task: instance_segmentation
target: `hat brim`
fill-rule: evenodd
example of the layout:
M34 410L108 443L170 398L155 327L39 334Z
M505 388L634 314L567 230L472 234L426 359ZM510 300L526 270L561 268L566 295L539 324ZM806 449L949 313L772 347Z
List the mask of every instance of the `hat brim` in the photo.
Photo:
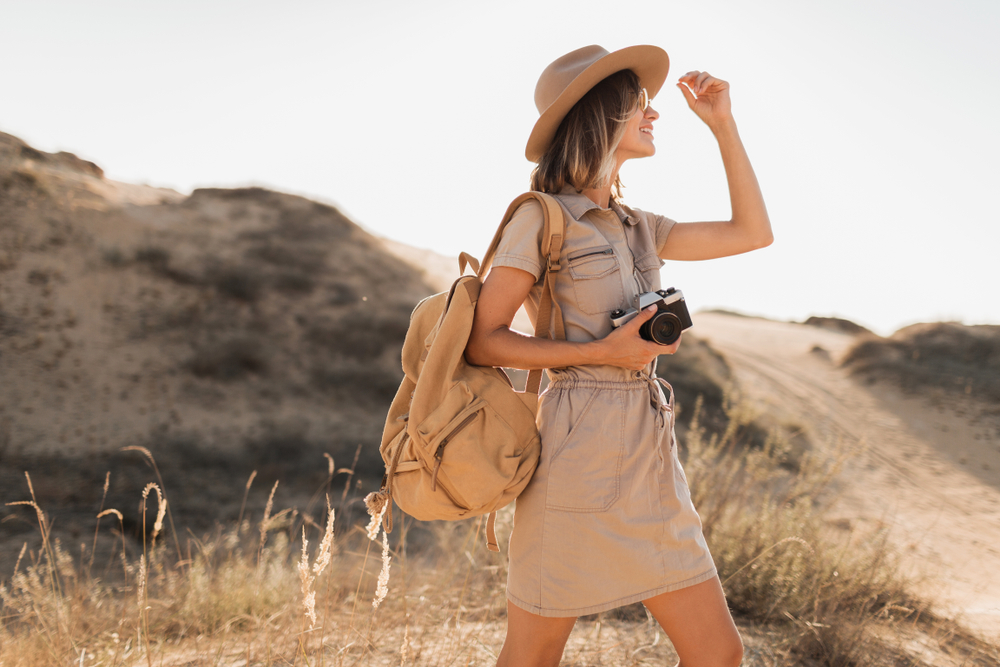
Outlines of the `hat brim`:
M669 70L669 57L662 48L648 45L639 45L618 50L600 58L578 75L540 116L529 137L525 153L528 160L538 163L554 138L560 124L571 109L591 88L605 78L619 71L627 69L632 71L638 76L641 86L646 89L650 98L655 97L665 80Z

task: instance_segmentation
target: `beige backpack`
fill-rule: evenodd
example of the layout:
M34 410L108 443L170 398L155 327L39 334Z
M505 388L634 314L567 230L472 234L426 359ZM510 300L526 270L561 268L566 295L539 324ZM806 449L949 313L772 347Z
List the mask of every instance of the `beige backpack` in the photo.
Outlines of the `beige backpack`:
M481 264L464 252L458 260L462 274L468 262L477 275L462 275L448 291L431 296L420 302L413 311L402 351L402 366L405 376L389 409L379 451L387 467L380 490L364 498L371 516L381 516L386 532L392 532L392 499L403 511L419 520L457 520L488 513L487 540L489 550L499 551L494 527L496 511L513 501L525 487L536 468L540 452L540 440L535 421L542 371L530 371L525 392L517 392L502 368L470 366L464 356L483 279L490 266L504 230L518 206L532 197L542 204L544 223L541 252L548 262L537 318L535 337L548 337L554 308L554 338L565 339L562 311L553 299L554 273L558 271L565 224L561 207L552 196L533 191L516 198L509 207Z

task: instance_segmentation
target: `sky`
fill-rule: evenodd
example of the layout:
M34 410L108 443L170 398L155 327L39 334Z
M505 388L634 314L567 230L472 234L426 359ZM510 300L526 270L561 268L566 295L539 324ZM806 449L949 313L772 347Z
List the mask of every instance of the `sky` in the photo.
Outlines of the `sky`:
M730 82L736 121L761 185L776 237L773 246L740 256L702 262L667 262L662 282L682 289L692 309L720 308L792 321L815 315L845 317L886 335L909 323L942 320L1000 324L1000 218L994 193L1000 180L1000 39L1000 4L994 0L804 2L787 0L671 2L415 2L402 0L334 1L65 2L0 0L0 128L45 151L67 150L99 164L110 179L174 188L263 186L331 203L371 232L453 256L464 250L481 257L509 201L528 188L530 169L523 150L538 113L533 104L534 85L544 66L567 51L594 43L612 50L635 44L661 45L672 58L667 82L652 104L662 115L655 125L657 155L622 167L626 203L682 221L727 219L731 215L724 169L712 133L689 110L674 83L687 70L701 69Z

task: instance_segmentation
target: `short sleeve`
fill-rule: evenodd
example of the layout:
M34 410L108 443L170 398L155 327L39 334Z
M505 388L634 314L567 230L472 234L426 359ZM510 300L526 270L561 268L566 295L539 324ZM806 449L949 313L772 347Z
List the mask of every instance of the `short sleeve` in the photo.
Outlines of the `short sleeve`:
M669 233L676 223L674 220L661 215L649 215L652 220L656 250L658 256L661 255Z
M537 281L543 273L543 260L540 249L544 224L544 217L541 204L532 198L519 206L504 231L492 264L493 267L503 266L521 269L532 274Z

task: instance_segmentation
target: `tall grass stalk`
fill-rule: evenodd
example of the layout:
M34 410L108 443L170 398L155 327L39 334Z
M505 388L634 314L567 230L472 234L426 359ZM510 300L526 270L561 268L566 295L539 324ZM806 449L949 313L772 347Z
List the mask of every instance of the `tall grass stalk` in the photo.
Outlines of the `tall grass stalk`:
M155 459L152 454L147 448L140 446L127 446L121 448L121 451L136 451L142 454L146 459L155 473L159 486L159 493L165 500L166 496L165 485ZM167 506L168 518L176 549L178 561L183 561L183 557L172 514Z

